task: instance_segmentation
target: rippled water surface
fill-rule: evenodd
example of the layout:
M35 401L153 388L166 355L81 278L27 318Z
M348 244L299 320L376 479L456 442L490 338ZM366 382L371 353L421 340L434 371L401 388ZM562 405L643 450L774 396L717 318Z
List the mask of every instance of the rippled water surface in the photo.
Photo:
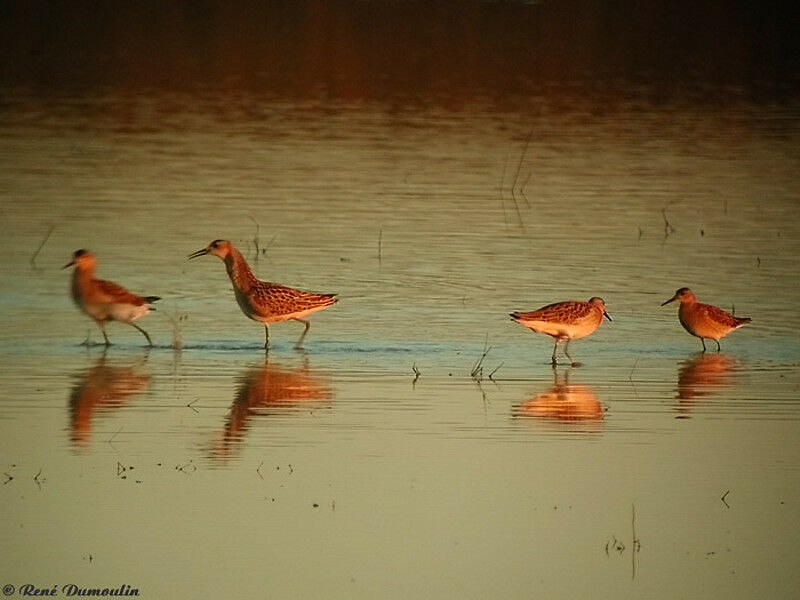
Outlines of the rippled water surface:
M793 597L800 588L797 526L800 515L800 288L800 143L796 100L752 98L739 87L702 95L619 82L588 92L561 81L534 93L414 94L409 87L380 94L281 93L244 84L60 87L54 94L14 80L3 87L0 115L0 518L0 585L135 586L145 598L241 598ZM315 291L339 293L339 304L315 315L302 352L292 348L303 327L290 322L271 327L272 350L264 357L262 328L239 313L222 264L216 257L185 258L217 237L233 241L261 278ZM106 328L113 344L105 351L98 329L70 304L68 271L60 270L77 248L90 248L98 257L98 276L163 300L139 323L156 342L149 351L135 329L115 322ZM601 295L613 320L569 348L583 366L550 368L551 341L510 322L507 312ZM700 299L754 320L708 354L679 326L674 305L659 307L680 286L691 286Z

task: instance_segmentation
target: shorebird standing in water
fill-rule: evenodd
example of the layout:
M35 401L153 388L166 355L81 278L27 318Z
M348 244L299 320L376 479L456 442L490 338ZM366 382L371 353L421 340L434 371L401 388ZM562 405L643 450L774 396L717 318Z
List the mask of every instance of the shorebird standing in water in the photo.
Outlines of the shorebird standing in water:
M556 365L556 354L559 342L565 342L564 352L574 367L581 364L574 361L568 351L569 341L584 337L595 331L601 323L604 316L610 321L612 320L605 310L604 301L598 297L593 297L588 302L570 301L551 304L534 311L521 313L517 312L510 314L512 320L536 332L551 336L555 341L551 364Z
M281 321L294 320L303 323L305 327L295 347L299 349L311 324L303 318L313 313L328 307L337 302L334 294L320 294L302 291L275 283L258 280L241 254L229 241L215 240L206 247L189 255L189 259L209 254L217 256L224 261L228 275L232 284L237 302L245 316L264 325L265 329L265 348L269 349L269 325Z
M692 335L700 338L704 353L706 350L704 338L713 339L717 344L717 352L721 349L719 340L733 331L750 322L751 318L742 318L736 317L717 307L698 302L694 294L689 288L684 287L677 290L671 298L662 303L663 306L676 300L681 301L678 313L679 320L683 327Z
M96 263L95 256L86 250L80 249L74 253L73 260L62 268L74 266L71 291L72 297L79 308L97 323L103 335L107 347L110 343L103 325L109 321L118 321L129 324L141 332L147 340L149 346L153 345L148 333L133 322L133 321L147 314L152 308L148 305L160 298L156 296L141 297L112 282L94 278Z

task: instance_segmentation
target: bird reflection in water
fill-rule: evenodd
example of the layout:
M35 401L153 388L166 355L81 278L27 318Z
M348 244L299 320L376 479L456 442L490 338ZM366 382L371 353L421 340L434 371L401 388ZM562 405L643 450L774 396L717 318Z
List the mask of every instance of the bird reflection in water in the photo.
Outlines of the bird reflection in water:
M736 361L731 357L723 353L700 353L686 360L681 364L678 374L678 386L677 393L678 403L676 409L681 416L687 416L698 399L708 396L731 384L731 378L738 366Z
M93 422L98 415L108 414L124 405L128 398L144 389L149 381L149 376L140 372L146 359L141 359L131 366L106 366L106 352L103 353L93 367L86 372L82 370L77 373L78 382L72 388L69 399L71 438L74 447L87 448L90 441Z
M535 395L528 400L514 407L512 413L514 417L536 417L558 423L581 423L591 425L586 431L592 431L596 429L596 424L603 420L603 408L592 387L585 385L569 384L569 369L563 373L563 378L559 378L558 370L553 368L554 383L548 390Z
M332 396L330 387L310 373L306 359L298 368L287 368L267 359L257 367L249 369L243 373L224 428L222 440L212 447L210 454L212 458L227 458L233 455L248 430L250 418L255 415L270 416L284 415L288 413L323 406L329 402Z

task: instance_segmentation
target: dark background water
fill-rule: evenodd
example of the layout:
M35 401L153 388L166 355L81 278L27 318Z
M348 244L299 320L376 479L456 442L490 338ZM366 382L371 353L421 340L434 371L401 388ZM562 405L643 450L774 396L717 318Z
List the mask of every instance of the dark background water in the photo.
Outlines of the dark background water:
M379 100L391 103L406 99L444 103L467 101L476 96L506 100L550 94L553 86L578 94L597 94L615 99L644 84L649 98L672 100L685 95L712 102L732 92L763 100L791 98L798 90L800 67L797 15L789 2L608 2L593 0L557 2L305 2L2 2L0 25L0 84L30 87L42 95L106 87L138 94L149 88L194 90L217 89L264 92L287 98L322 97L350 101Z

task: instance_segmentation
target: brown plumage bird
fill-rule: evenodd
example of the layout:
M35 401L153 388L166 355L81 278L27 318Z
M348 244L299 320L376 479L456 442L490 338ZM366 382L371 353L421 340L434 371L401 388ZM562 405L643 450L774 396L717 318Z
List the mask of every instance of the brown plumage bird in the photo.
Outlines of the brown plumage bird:
M531 312L516 312L510 314L512 320L536 332L551 336L555 341L551 364L556 365L556 354L559 342L565 342L564 352L573 366L580 366L572 358L568 351L568 347L571 340L587 336L596 330L601 323L604 316L610 321L612 320L605 310L604 301L598 297L593 297L588 302L576 301L570 301L551 304Z
M94 275L96 264L96 260L93 254L86 250L80 249L73 254L73 260L61 268L74 266L71 291L72 298L80 309L97 323L103 335L106 346L110 345L104 326L107 321L118 321L129 324L141 332L147 340L149 346L153 345L147 332L132 322L145 315L151 310L150 303L160 300L158 296L149 296L141 297L112 282L96 279Z
M229 241L215 240L206 247L189 255L189 260L208 254L216 255L224 261L228 275L232 284L237 302L245 316L264 325L265 329L265 348L269 349L269 324L293 319L306 325L295 347L300 348L311 323L303 318L314 312L324 309L336 303L335 294L320 294L303 291L275 283L258 280L241 254Z
M751 318L744 318L736 317L717 307L698 302L694 294L689 288L684 287L677 290L671 298L662 303L663 306L676 300L681 301L678 313L679 321L689 334L700 337L704 352L706 349L704 339L713 339L717 344L717 351L721 349L719 340L733 331L750 322Z

